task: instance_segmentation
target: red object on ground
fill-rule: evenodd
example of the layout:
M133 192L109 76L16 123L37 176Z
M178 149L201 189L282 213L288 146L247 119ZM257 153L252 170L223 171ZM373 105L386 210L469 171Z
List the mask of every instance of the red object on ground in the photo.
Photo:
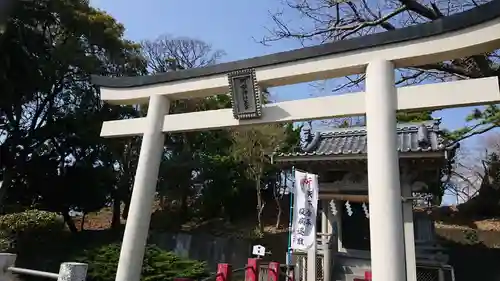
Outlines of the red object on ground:
M371 271L366 271L365 274L365 280L367 281L371 281L372 279L372 275Z
M174 281L194 281L192 279L188 278L174 278Z
M245 273L245 281L259 281L259 259L255 258L249 258L247 262L247 267Z
M268 281L277 281L279 280L280 266L279 262L270 262L269 264Z
M232 269L230 264L224 263L219 263L217 269L216 281L231 281L231 277Z

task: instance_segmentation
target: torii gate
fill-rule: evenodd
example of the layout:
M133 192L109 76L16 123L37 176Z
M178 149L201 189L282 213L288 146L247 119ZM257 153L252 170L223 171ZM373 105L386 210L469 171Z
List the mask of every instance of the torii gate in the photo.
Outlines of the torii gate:
M101 88L101 100L115 104L149 104L147 117L104 122L101 133L102 137L143 136L139 159L116 278L117 281L139 281L165 133L215 129L257 124L287 122L366 114L368 137L368 178L369 184L371 257L373 281L415 280L411 268L415 266L414 255L405 262L405 248L398 157L395 146L396 111L437 109L496 103L500 101L499 80L495 77L395 88L394 67L414 67L493 51L500 48L500 0L495 0L471 10L428 23L405 28L317 46L200 68L141 77L93 77L93 82ZM290 101L260 106L258 87L272 87L362 73L366 72L366 92ZM229 91L233 94L233 110L227 109L168 115L171 100L205 97Z

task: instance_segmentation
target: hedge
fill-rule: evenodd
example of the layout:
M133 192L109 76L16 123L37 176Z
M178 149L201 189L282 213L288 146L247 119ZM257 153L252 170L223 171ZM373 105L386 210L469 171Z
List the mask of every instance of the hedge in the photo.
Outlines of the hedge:
M180 257L171 252L165 251L153 245L149 245L146 247L141 281L170 281L177 277L182 277L195 279L199 279L208 276L208 271L205 263ZM89 265L87 281L114 281L120 253L120 244L110 244L85 251L84 256L77 259L80 262L88 263Z

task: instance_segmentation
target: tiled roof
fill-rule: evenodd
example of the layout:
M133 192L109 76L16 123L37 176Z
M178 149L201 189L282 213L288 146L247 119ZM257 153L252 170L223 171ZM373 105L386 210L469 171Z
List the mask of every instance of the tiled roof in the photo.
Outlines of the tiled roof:
M350 128L336 129L328 131L317 132L314 134L306 133L306 139L309 139L301 146L301 151L290 153L280 153L276 155L278 158L285 157L310 156L323 156L342 155L367 154L367 136L366 127L352 127ZM447 150L452 148L440 137L440 120L429 121L416 123L402 123L398 124L397 133L397 150L400 152L431 152Z

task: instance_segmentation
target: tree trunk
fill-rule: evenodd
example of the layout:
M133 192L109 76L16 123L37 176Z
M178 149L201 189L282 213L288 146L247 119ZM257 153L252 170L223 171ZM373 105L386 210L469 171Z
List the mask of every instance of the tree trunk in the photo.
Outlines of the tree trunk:
M273 187L274 193L273 192L278 211L276 221L275 228L278 229L280 225L282 212L281 202L282 196L284 193L284 188L286 188L286 176L284 180L281 175L281 171L276 174L278 181L273 181L275 182L275 186Z
M128 218L128 214L130 207L131 199L131 195L132 191L131 191L125 196L126 200L124 200L124 208L122 212L122 219L126 220Z
M181 191L182 193L180 203L181 203L180 210L180 217L181 217L183 222L188 219L188 198L187 191L183 190Z
M281 205L282 204L278 203L278 216L276 218L276 228L279 228L281 223L281 214L283 211L281 209ZM277 201L279 201L278 199Z
M181 158L189 164L183 169L187 169L182 171L182 174L187 173L186 178L187 182L181 181L181 185L185 186L180 186L181 196L181 204L180 208L181 216L183 222L187 220L188 216L188 188L182 188L187 187L191 185L191 180L189 180L192 174L191 161L193 156L191 150L191 142L188 134L183 132L183 137L184 141L182 147Z
M71 217L67 211L63 212L62 213L62 214L64 221L68 227L69 230L73 233L77 233L78 231L78 230L74 222Z
M162 210L165 210L166 208L167 197L164 195L160 195L160 206Z
M83 231L84 230L84 226L86 215L86 213L84 213L83 212L82 217L80 224L80 231Z
M281 217L282 213L282 209L280 199L281 198L275 197L275 201L277 206L278 211L277 215L275 228L279 228L280 224Z
M125 221L128 217L128 214L130 206L130 200L127 201L129 202L125 202L124 208L122 213L122 217Z
M0 183L0 214L3 214L4 208L4 204L3 204L6 193L7 185L8 187L9 183L1 182Z
M115 189L115 191L113 195L113 204L112 215L111 228L114 229L118 228L121 224L120 214L121 215L120 210L121 212L120 208L121 202L118 190Z
M7 194L7 188L11 185L12 181L11 180L11 176L9 171L5 170L4 173L3 180L0 184L0 214L3 214L4 210L4 206L5 198Z
M258 228L261 233L264 231L262 219L262 215L265 203L263 201L261 189L261 177L259 174L256 178L256 183L257 203L257 214Z

